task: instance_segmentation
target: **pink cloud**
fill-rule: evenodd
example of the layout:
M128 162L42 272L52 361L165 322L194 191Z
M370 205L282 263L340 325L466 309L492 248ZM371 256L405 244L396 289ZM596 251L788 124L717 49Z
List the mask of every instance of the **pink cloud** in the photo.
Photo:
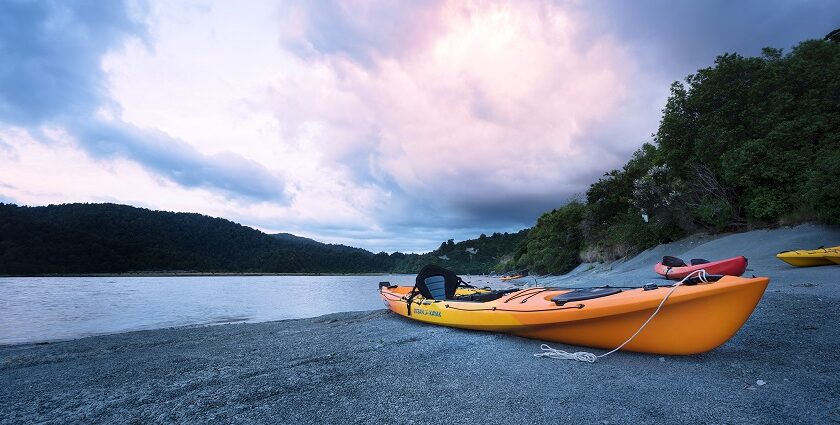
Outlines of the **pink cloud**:
M586 138L587 131L612 115L625 101L630 91L623 76L633 63L618 43L606 37L585 42L579 38L581 17L553 3L532 1L528 2L446 2L423 13L428 32L422 39L412 35L417 26L407 21L409 37L388 40L388 49L378 45L327 48L319 55L300 58L297 71L280 73L270 85L270 94L276 114L290 137L305 139L322 152L324 161L349 170L355 177L376 184L395 182L398 189L418 198L441 196L448 205L469 205L492 198L503 199L523 194L549 195L559 202L573 192L582 190L581 178L619 164L614 154ZM375 21L353 21L353 26L376 26Z

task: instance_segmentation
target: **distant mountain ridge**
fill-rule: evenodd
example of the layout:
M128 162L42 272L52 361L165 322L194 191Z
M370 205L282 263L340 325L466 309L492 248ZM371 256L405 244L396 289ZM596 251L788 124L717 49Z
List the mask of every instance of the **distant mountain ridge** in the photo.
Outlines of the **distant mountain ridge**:
M289 233L277 233L268 235L278 240L298 245L307 246L314 246L324 248L329 248L341 251L354 252L365 252L371 254L371 252L364 249L341 244L337 244L327 243Z
M520 240L524 240L525 231L514 234L496 234L458 243L444 242L439 249L426 254L374 253L360 248L325 243L287 233L270 234L223 219L192 213L167 212L116 204L67 204L32 207L0 203L0 274L21 275L151 272L170 271L284 273L340 273L395 272L414 273L427 262L435 262L461 273L486 273Z
M308 238L299 236L289 233L277 233L275 234L268 234L271 236L279 240L299 242L304 244L319 245L325 245L325 243L321 242Z

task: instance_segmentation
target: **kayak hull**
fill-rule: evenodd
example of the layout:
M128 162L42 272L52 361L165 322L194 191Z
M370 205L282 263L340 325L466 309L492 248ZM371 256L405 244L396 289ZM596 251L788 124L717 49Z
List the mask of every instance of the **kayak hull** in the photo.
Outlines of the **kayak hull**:
M616 348L636 332L651 315L671 288L665 287L647 291L640 289L626 290L614 295L556 306L551 298L569 291L549 288L530 288L515 292L491 302L478 302L415 300L411 307L411 315L407 313L405 297L412 287L381 288L381 296L388 308L398 314L421 322L467 329L508 333L529 338L606 349ZM678 287L657 315L640 334L621 350L672 355L695 354L709 351L728 341L744 324L758 303L769 281L766 277L749 279L727 276L711 284Z
M741 256L731 258L692 266L674 267L669 267L664 265L660 262L654 266L654 271L667 279L677 280L681 279L694 272L700 270L704 270L709 274L717 275L740 276L746 271L748 262L746 258Z
M777 258L795 267L807 267L827 265L840 264L837 260L840 255L840 246L836 247L824 248L813 250L806 250L788 251L782 252L776 255Z

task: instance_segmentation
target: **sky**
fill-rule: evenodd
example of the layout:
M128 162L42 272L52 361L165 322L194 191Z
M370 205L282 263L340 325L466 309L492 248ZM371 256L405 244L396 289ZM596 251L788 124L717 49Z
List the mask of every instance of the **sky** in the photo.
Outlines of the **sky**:
M765 46L789 49L801 40L820 38L840 25L840 8L834 0L764 1L544 1L346 0L324 1L0 1L0 202L35 205L81 202L112 202L160 210L195 212L228 219L268 232L285 232L377 251L426 252L450 238L460 240L532 226L539 215L582 195L590 183L609 170L621 167L643 143L652 141L671 83L707 66L725 51L757 56Z

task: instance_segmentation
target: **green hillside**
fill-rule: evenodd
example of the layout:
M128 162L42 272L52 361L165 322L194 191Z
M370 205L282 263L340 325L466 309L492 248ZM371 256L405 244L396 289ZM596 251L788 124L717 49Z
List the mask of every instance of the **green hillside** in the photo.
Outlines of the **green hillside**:
M213 272L310 273L415 272L428 262L436 262L464 273L489 271L509 244L514 243L517 235L500 234L458 243L443 243L441 249L428 254L374 253L358 248L324 243L286 233L272 235L223 219L196 214L159 211L114 204L70 204L35 207L0 204L0 274L11 275L69 274L180 271ZM465 251L469 246L476 250L476 255ZM446 254L450 260L438 258Z
M621 169L610 171L588 188L585 198L542 215L528 236L527 243L504 268L528 267L539 273L565 273L581 261L610 260L699 231L733 231L805 221L840 224L840 112L840 42L825 40L804 41L787 54L767 47L759 58L728 54L716 58L714 65L673 84L653 143L643 145Z
M113 204L70 204L41 207L23 207L0 203L0 273L22 275L39 274L110 273L149 271L256 272L358 272L379 271L387 268L389 258L374 255L365 250L295 238L274 237L227 220L189 213L164 212Z
M653 141L643 145L621 169L612 170L590 186L582 198L542 215L532 229L481 237L463 242L446 241L435 251L423 254L377 253L340 245L330 245L288 234L270 235L226 220L194 214L165 212L112 204L71 204L32 208L0 203L0 274L56 274L183 270L207 272L325 273L392 272L416 273L426 263L436 263L460 273L480 273L527 268L536 273L564 274L582 261L601 261L619 258L695 232L735 231L806 221L840 224L840 102L840 43L829 40L808 40L787 53L767 47L759 58L730 54L719 56L712 65L673 84Z
M511 253L524 243L528 233L528 228L515 233L494 233L489 236L482 234L479 238L455 243L452 239L445 242L435 251L419 255L406 255L397 262L395 270L406 273L415 273L426 264L433 263L456 271L465 274L485 274L495 270L497 271L498 265L507 261L512 257ZM392 254L392 256L399 257L404 254Z

